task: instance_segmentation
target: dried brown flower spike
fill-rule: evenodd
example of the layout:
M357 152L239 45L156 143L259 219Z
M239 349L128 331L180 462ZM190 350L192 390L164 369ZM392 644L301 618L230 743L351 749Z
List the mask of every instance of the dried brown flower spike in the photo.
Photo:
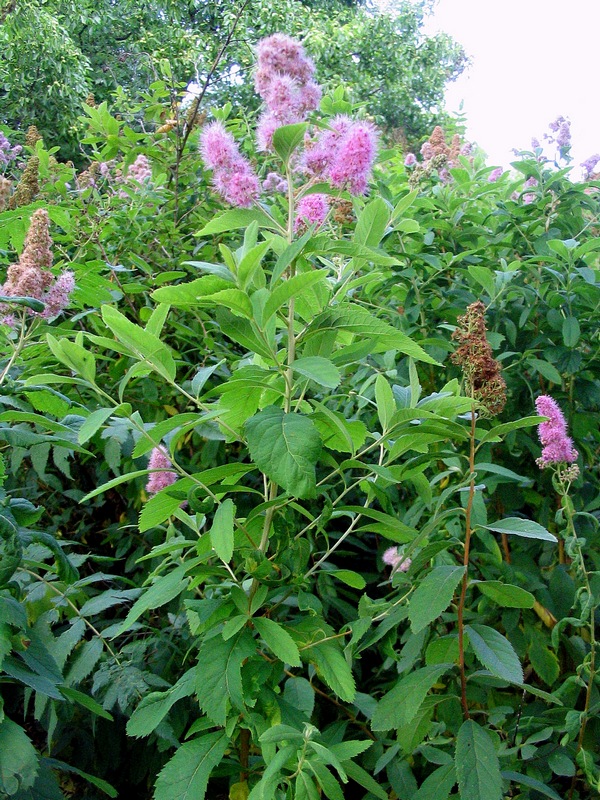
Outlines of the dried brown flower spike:
M492 350L486 338L485 307L480 300L467 307L466 314L457 318L458 325L451 337L459 343L458 349L451 355L451 361L462 368L466 385L466 392L485 409L490 416L495 416L503 410L506 402L506 384L501 375L501 366L492 356Z

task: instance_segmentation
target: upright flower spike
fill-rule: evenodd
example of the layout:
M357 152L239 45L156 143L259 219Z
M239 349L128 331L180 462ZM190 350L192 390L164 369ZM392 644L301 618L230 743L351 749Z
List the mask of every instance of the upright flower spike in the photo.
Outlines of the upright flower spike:
M567 424L561 409L553 398L547 395L541 395L535 400L536 409L539 415L548 417L547 421L538 426L538 436L543 447L541 456L535 461L541 469L545 468L555 464L572 464L577 460L578 452L575 448L572 440L567 434Z
M250 163L240 152L236 142L231 134L227 132L221 122L216 122L206 126L201 135L200 147L204 162L213 172L212 182L214 187L227 203L239 207L249 207L257 200L260 194L260 182Z
M148 469L156 470L149 475L146 487L146 491L149 495L153 495L165 488L173 484L177 479L177 474L172 468L172 463L161 448L156 447L152 451L149 460Z
M326 195L316 193L303 197L298 203L296 209L295 232L304 230L311 225L321 226L326 218L330 208L330 204Z
M337 188L348 188L352 194L364 194L367 189L368 181L375 159L377 148L377 132L372 124L361 122L355 122L342 139L329 169L329 179L332 185Z

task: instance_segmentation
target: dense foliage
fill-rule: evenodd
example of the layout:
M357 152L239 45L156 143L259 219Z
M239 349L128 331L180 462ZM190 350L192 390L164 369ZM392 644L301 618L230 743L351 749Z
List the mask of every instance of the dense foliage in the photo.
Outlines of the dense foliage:
M600 594L599 510L600 380L597 316L600 300L599 181L570 182L568 143L559 145L555 162L535 148L502 174L435 129L418 158L381 148L368 195L361 195L357 160L328 167L325 182L300 170L320 136L338 135L332 156L348 153L350 130L368 147L376 134L341 90L327 91L311 120L278 128L269 151L255 156L252 115L216 107L210 130L195 103L166 123L172 98L168 63L143 102L112 115L106 104L88 106L81 141L90 162L82 172L57 159L52 139L5 129L0 186L0 257L7 271L2 295L0 593L0 795L17 800L66 797L251 798L491 799L590 798L598 792L600 768L595 622ZM254 197L253 167L271 190L243 208L226 208L212 188L227 189L231 163L249 171L245 189ZM59 292L73 273L75 290ZM222 149L206 143L209 129Z
M344 0L245 0L232 0L184 2L180 0L49 0L11 0L0 6L0 45L3 57L0 66L0 121L15 129L35 123L48 140L61 147L62 156L80 162L78 119L90 94L97 103L110 100L115 90L121 94L123 105L148 99L155 81L165 77L160 70L161 59L169 59L169 79L174 97L191 82L199 83L216 106L229 101L249 111L258 105L247 78L253 66L253 47L259 39L280 30L304 38L313 56L319 60L320 81L332 88L342 82L351 90L353 103L365 103L368 112L414 144L444 117L441 107L446 84L462 72L466 59L461 47L445 34L425 38L421 29L429 3L401 3L392 17ZM163 122L178 113L167 106L163 111Z

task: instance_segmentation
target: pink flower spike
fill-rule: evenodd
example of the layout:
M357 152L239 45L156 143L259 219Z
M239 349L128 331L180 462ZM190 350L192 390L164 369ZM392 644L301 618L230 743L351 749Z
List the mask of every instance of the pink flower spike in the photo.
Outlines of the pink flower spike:
M326 218L330 208L329 200L326 195L316 193L302 198L298 203L296 209L296 217L294 225L295 232L305 229L310 225L314 225L318 226L322 225Z
M149 475L146 487L147 494L153 495L165 488L173 484L177 479L177 473L171 469L172 463L161 448L154 448L151 453L147 469L156 470Z
M42 299L45 304L45 308L40 314L41 317L47 319L55 317L68 307L71 294L75 287L74 274L70 271L65 271L59 275Z
M200 148L203 159L208 168L215 170L224 169L229 169L240 156L239 150L234 138L225 128L221 122L217 121L205 127L200 138Z
M535 461L541 469L553 464L572 463L578 459L578 452L575 448L572 440L567 434L567 425L563 414L555 400L546 394L537 398L535 402L538 415L548 417L547 421L539 425L538 434L543 447L541 457Z
M412 563L410 558L405 558L401 552L400 552L398 547L389 547L383 554L382 559L384 564L392 567L392 572L396 571L407 572L409 569Z
M329 171L329 178L333 186L337 188L348 188L352 194L364 194L367 188L367 184L376 155L377 145L377 133L374 127L369 123L358 122L353 124L343 137Z

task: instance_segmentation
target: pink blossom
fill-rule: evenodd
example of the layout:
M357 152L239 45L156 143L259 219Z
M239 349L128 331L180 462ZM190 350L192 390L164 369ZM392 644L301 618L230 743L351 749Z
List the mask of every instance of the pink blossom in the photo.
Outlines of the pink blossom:
M308 82L313 76L315 69L312 60L306 56L303 46L300 42L284 34L277 33L261 40L257 46L257 71L255 77L255 86L257 93L263 97L274 74L278 73L290 75L302 84Z
M320 226L325 220L329 211L330 206L328 196L316 193L303 197L298 203L296 209L296 216L294 228L296 232L312 225Z
M488 182L492 183L497 181L502 175L504 171L502 167L497 167L492 171L488 177Z
M392 567L392 572L396 571L407 572L412 564L411 559L405 558L398 547L393 547L387 548L382 557L383 563Z
M43 318L48 319L56 316L68 307L71 294L75 287L74 274L70 271L63 271L56 279L41 300L45 303L45 309L39 314Z
M407 167L411 167L416 165L417 163L417 159L414 153L410 152L406 154L404 161L404 166Z
M350 128L342 138L336 151L333 155L333 159L327 174L332 185L337 188L348 188L352 194L362 194L366 192L368 179L375 159L377 147L377 134L375 128L369 123L357 122L352 124Z
M279 193L284 193L287 189L287 182L285 178L276 172L269 172L265 180L263 180L262 185L263 189L268 192Z
M256 133L257 149L260 151L268 151L272 150L273 144L273 137L275 130L282 125L275 116L267 112L262 114L259 119L257 126Z
M129 168L126 179L135 181L140 184L142 184L150 180L152 176L151 168L147 157L143 154L139 154Z
M149 475L146 487L147 494L153 495L165 488L173 484L177 479L177 473L171 469L172 465L170 460L162 449L157 447L152 450L149 460L148 469L152 470L156 470Z
M567 425L563 414L555 400L546 394L537 398L535 402L538 415L548 417L547 421L539 425L538 434L543 447L541 457L535 462L542 468L559 463L572 463L577 460L578 452L575 448L572 440L567 434Z
M220 122L215 122L205 128L201 136L200 147L205 164L213 170L212 183L216 190L228 203L240 207L250 207L260 194L260 182L249 161L242 156L233 137Z

